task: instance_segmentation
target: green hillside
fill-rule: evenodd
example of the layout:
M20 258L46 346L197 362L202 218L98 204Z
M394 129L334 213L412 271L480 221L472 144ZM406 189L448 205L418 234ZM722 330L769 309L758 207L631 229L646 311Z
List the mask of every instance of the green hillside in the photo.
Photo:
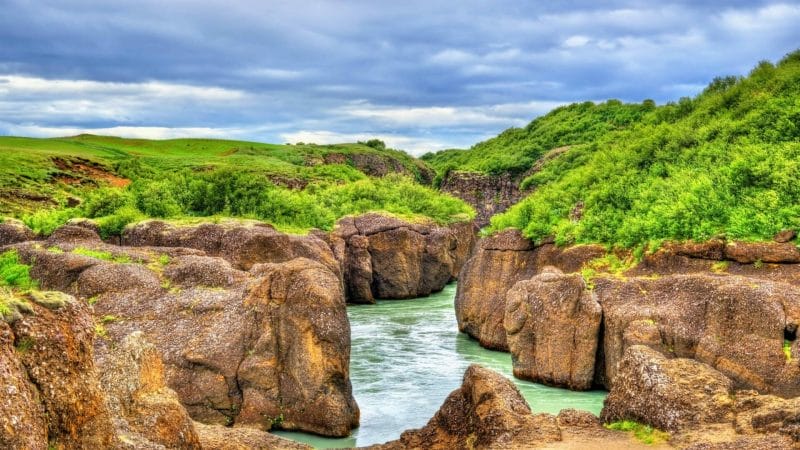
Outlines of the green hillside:
M776 63L762 62L746 77L716 78L700 95L644 111L638 108L622 129L598 134L588 145L577 146L545 164L541 171L528 178L526 184L536 189L532 194L506 212L493 218L490 232L510 227L521 229L530 238L539 239L553 234L559 242L599 242L630 247L664 239L705 239L722 234L735 239L769 239L783 228L800 228L800 50ZM504 134L520 133L513 130Z
M518 174L528 170L541 155L552 149L565 146L593 142L610 132L623 129L638 121L648 112L655 108L653 101L646 101L642 104L624 104L616 100L611 100L597 105L591 102L578 103L558 108L545 115L534 120L524 128L510 128L496 137L477 144L468 150L448 150L424 155L422 159L435 168L440 175L450 170L468 171L495 174L507 172Z
M38 231L46 233L73 217L97 218L106 234L119 232L125 224L148 217L183 219L190 217L228 216L263 220L287 230L300 232L313 227L328 229L342 216L378 210L409 217L426 216L443 223L471 216L473 211L461 201L439 193L423 185L431 179L431 171L426 165L403 152L384 148L380 141L354 144L326 145L278 145L237 141L200 139L150 140L82 135L68 138L48 139L0 137L0 214L20 218Z

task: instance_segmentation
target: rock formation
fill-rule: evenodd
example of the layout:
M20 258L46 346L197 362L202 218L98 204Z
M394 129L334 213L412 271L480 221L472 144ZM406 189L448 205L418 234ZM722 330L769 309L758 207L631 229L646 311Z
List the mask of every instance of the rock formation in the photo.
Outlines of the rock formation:
M475 231L471 223L458 223L445 228L429 223L412 223L390 217L374 214L366 214L361 216L344 218L337 225L330 237L330 244L339 259L343 268L345 289L348 301L355 303L372 303L376 298L391 299L400 299L424 296L442 289L446 283L457 277L460 270L470 253L475 239Z
M57 237L68 234L63 232L48 240L46 248L37 242L15 244L21 258L32 264L31 275L41 275L42 288L64 290L94 305L94 313L103 320L97 326L103 338L97 341L97 352L103 359L132 332L141 331L163 356L167 382L194 419L213 424L247 425L267 430L274 426L344 437L358 424L359 412L352 395L349 379L349 326L339 277L324 264L301 257L280 263L254 264L249 271L238 270L221 257L203 256L203 251L163 247L120 247L102 243L99 239L59 242ZM100 259L82 254L97 254Z
M519 190L518 181L512 179L511 174L491 175L474 172L448 171L442 180L440 190L463 200L474 208L477 212L476 223L479 227L487 226L491 217L504 211L514 204L520 201L525 194Z
M582 277L578 274L565 275L556 268L545 268L541 273L528 280L519 281L507 294L504 324L508 344L512 357L514 375L519 378L577 390L586 390L592 387L602 310L592 291L588 290Z
M509 230L481 240L478 248L463 267L459 277L458 289L455 301L456 315L460 330L468 334L479 341L481 345L487 348L508 351L505 329L503 324L506 310L506 294L517 282L529 279L547 266L553 266L566 272L577 272L584 263L605 254L605 250L599 246L578 246L566 249L560 249L550 244L536 247L516 230Z

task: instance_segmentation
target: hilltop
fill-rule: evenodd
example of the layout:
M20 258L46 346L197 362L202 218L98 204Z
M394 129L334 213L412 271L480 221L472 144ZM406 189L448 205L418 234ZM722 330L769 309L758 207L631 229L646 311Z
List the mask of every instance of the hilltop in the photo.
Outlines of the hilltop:
M200 139L150 140L87 135L74 137L47 139L0 137L0 163L5 168L0 175L0 214L21 218L37 232L48 233L73 217L97 218L105 235L118 233L126 224L152 217L180 220L201 217L226 216L263 220L289 231L302 232L311 228L331 229L335 221L343 216L371 211L382 211L405 217L429 217L442 224L472 217L472 210L461 201L429 189L434 173L426 164L401 151L388 149L378 140L352 144L322 145L309 144L281 145L239 141Z
M553 236L558 243L600 243L627 247L642 246L668 239L704 240L715 237L750 240L770 240L779 230L800 228L800 190L796 181L800 178L800 50L774 64L764 60L745 77L717 77L698 96L658 106L648 101L641 104L623 104L613 100L599 105L584 103L559 108L520 129L513 128L466 151L448 151L423 157L442 174L457 169L510 178L528 195L505 212L492 217L488 233L510 228L521 229L525 236L538 242Z

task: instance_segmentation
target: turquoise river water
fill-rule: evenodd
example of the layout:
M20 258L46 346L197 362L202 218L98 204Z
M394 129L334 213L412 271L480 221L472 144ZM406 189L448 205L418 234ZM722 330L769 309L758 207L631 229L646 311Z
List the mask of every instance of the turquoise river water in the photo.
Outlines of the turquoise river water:
M423 427L439 408L449 394L460 386L465 369L472 363L479 363L503 374L515 382L534 412L558 413L563 408L583 409L599 414L606 391L574 392L519 380L512 378L511 358L508 353L489 351L479 346L477 342L458 331L453 305L456 287L452 283L441 292L428 297L409 300L380 301L375 305L348 306L352 334L351 371L350 376L355 397L361 411L361 425L347 438L333 439L297 432L275 432L281 436L306 443L318 448L334 448L363 446L397 439L403 430Z

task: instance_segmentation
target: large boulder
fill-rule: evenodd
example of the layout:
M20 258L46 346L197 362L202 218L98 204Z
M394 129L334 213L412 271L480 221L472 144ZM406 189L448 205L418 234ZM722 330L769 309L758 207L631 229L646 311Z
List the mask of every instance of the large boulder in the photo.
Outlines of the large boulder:
M520 281L507 293L504 325L513 364L513 370L516 377L555 386L565 387L575 390L586 390L592 387L602 312L593 292L589 290L580 274L566 275L556 268L545 268L541 273L528 280Z
M35 233L23 223L19 221L11 219L5 219L0 225L0 247L21 242L32 240L36 237Z
M561 440L561 431L556 417L548 414L534 415L514 384L500 374L477 365L471 365L465 373L462 386L448 396L443 405L424 428L404 432L398 440L370 448L387 450L402 449L481 449L532 448Z
M441 290L447 282L455 278L470 252L474 242L475 231L472 223L459 223L444 227L429 223L412 223L395 218L376 214L366 214L358 217L348 217L339 221L329 240L329 244L339 256L344 275L344 282L348 301L354 303L373 303L375 298L396 299L419 297ZM336 251L340 244L345 250Z
M721 276L691 274L651 278L632 278L624 280L613 278L594 279L594 291L603 310L603 358L598 371L598 380L613 388L618 365L627 347L633 344L643 344L676 357L691 358L708 364L732 379L737 389L756 389L760 392L790 397L800 394L800 366L796 360L788 359L783 352L784 337L797 328L800 315L800 293L793 285L738 276Z
M99 363L100 381L107 398L107 405L113 417L117 433L124 437L123 443L128 447L138 449L145 448L195 449L202 447L193 422L175 393L165 385L164 366L156 348L145 340L142 332L136 332L123 339L120 346L116 348Z
M651 348L635 345L627 349L618 367L614 386L606 399L601 416L602 421L631 420L647 424L663 430L676 431L708 424L732 422L734 402L732 394L733 383L727 377L705 364L686 358L669 359Z
M11 328L16 344L16 350L12 356L5 352L0 367L16 367L13 377L21 377L5 386L4 400L17 403L17 412L10 416L11 423L26 416L32 421L21 428L17 427L9 435L14 445L23 444L18 433L27 429L34 434L24 438L34 448L48 448L48 442L57 448L112 448L118 446L119 442L98 379L93 360L94 325L86 306L70 296L59 296L59 301L47 301L44 306L38 304L35 297L29 299L30 312L12 323ZM46 425L47 435L41 436L42 419ZM35 392L33 405L29 404L31 392ZM24 367L24 376L18 372ZM18 388L19 395L13 394Z
M507 230L481 240L478 248L462 268L455 301L456 316L460 330L468 334L479 341L481 345L487 348L508 351L508 346L503 322L506 308L506 293L519 281L528 280L547 266L553 266L566 272L577 272L587 262L604 254L606 250L599 246L579 246L563 249L548 244L537 247L517 230Z

